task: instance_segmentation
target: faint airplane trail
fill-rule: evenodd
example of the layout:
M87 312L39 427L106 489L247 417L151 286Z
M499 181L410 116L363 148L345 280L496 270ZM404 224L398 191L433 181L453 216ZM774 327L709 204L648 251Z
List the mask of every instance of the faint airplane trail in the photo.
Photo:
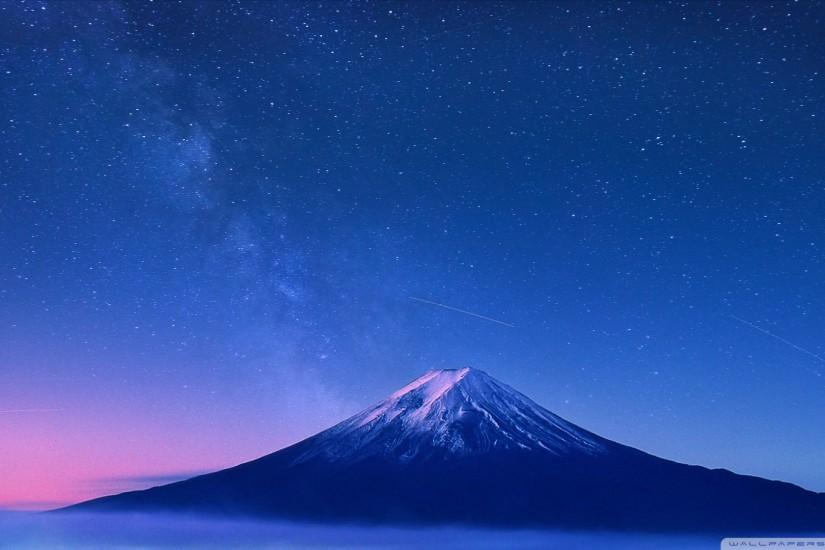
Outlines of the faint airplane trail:
M417 40L408 43L412 45L423 43L421 42L426 42L443 35L450 34L467 30L471 28L480 26L488 22L486 21L479 21L477 22L471 23L460 27L447 29L429 35L425 35Z
M732 315L728 315L733 319L769 336L811 357L824 364L825 364L825 358L822 357L788 340L739 317ZM809 369L817 376L821 377L822 373L813 369Z
M413 301L436 306L444 308L449 310L458 312L488 321L506 326L511 328L515 328L515 325L499 320L476 313L440 303L411 296L408 298Z
M16 409L0 410L0 414L13 414L36 413L59 412L63 409L35 408L30 408L28 409Z

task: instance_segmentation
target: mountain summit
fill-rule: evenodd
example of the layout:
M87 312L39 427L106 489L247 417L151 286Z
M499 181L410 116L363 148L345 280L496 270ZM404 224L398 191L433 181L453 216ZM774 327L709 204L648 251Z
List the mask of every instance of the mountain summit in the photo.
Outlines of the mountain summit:
M76 505L69 510L172 510L330 521L363 521L393 523L462 523L493 526L551 527L735 534L796 534L825 532L825 496L786 483L672 462L611 441L583 429L542 408L522 394L479 370L467 368L429 371L375 405L314 436L254 461L168 485L101 498Z
M525 450L544 451L559 455L574 453L602 453L609 447L608 442L566 421L541 407L519 392L476 369L462 368L429 371L392 394L385 400L316 436L314 445L299 457L298 461L321 457L330 461L356 461L374 457L382 457L405 462L436 457L462 456L508 450Z

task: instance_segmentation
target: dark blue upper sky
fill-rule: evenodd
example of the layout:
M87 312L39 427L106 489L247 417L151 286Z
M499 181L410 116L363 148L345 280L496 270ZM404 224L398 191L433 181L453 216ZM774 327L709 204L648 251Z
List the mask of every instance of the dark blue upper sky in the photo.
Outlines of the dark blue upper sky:
M70 478L85 470L134 475L222 466L269 452L351 414L430 368L474 365L524 392L553 411L595 432L669 458L787 480L824 491L822 420L825 416L825 86L825 5L819 2L503 2L231 2L78 3L0 2L0 426L25 446L27 436L56 441L53 452L72 454ZM149 440L180 451L164 460L134 456ZM411 295L502 320L514 328L409 299ZM104 467L94 448L114 449ZM50 459L16 453L19 463Z

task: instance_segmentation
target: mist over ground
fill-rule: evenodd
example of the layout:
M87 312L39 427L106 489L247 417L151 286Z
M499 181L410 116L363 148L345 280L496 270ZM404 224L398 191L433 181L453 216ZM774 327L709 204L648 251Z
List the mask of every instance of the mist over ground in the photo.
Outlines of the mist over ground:
M209 548L408 548L483 548L651 550L655 549L686 550L718 548L719 539L595 533L571 533L548 531L474 529L459 527L437 528L402 528L355 526L334 526L276 521L232 520L190 515L109 513L103 514L73 513L69 514L0 512L0 548L93 548L154 547L175 548L186 547Z

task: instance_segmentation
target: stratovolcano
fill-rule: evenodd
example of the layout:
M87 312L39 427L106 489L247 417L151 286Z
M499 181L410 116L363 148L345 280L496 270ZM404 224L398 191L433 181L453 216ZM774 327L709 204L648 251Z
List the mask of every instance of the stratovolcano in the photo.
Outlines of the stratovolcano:
M607 439L572 424L480 370L465 368L429 371L379 403L310 438L253 461L176 483L92 500L69 508L105 510L174 510L326 521L349 521L412 524L460 523L493 526L551 527L669 532L710 532L722 535L825 533L825 494L810 492L792 484L668 461Z

